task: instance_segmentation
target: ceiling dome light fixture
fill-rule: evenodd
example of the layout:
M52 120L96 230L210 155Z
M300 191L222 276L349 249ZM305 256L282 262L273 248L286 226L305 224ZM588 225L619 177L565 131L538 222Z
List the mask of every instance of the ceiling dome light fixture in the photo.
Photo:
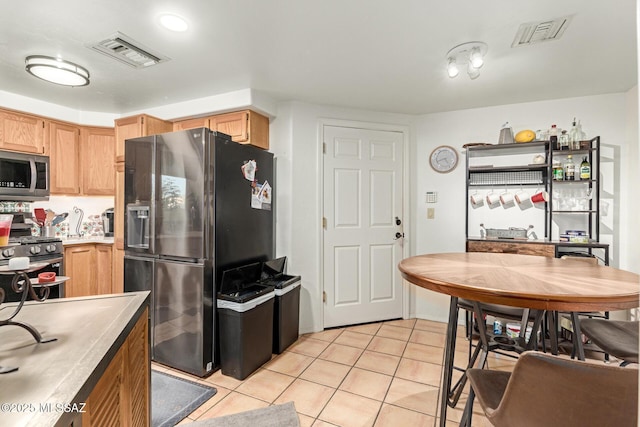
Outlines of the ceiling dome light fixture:
M188 25L185 19L179 16L172 14L162 14L159 19L162 26L171 31L178 32L184 32L188 29Z
M471 79L476 79L480 74L479 69L484 65L484 57L488 49L488 47L486 43L476 41L461 44L451 49L446 55L447 61L447 72L450 78L455 78L458 74L458 69L467 64L467 73ZM455 74L451 71L455 69Z
M47 56L33 55L25 58L26 71L36 77L49 82L61 85L75 87L88 85L90 76L88 70L74 63L57 58Z

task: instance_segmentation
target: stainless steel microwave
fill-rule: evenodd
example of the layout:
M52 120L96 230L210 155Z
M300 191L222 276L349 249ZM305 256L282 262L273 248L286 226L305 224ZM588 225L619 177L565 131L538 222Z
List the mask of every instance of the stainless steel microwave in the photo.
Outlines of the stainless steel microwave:
M14 152L0 150L0 201L31 201L48 200L50 193L50 164L48 156Z

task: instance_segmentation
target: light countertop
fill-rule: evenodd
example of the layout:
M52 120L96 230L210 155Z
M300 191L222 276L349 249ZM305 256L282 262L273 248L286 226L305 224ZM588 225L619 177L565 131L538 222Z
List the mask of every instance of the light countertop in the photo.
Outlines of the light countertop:
M42 426L67 425L79 413L66 413L55 409L55 404L68 404L85 402L91 390L143 311L148 305L149 292L136 292L132 293L77 298L48 300L44 302L27 302L14 320L26 322L36 328L44 338L56 337L57 341L38 344L25 329L14 326L0 327L0 363L4 366L18 366L18 371L0 375L0 402L6 410L2 410L1 425ZM6 318L13 310L14 304L1 304L0 309L0 318ZM24 405L10 410L12 403ZM53 409L46 407L48 403L54 404Z
M62 240L63 246L77 245L82 244L95 244L93 243L102 244L114 244L114 237L94 236L87 236L89 237L77 238L63 238Z

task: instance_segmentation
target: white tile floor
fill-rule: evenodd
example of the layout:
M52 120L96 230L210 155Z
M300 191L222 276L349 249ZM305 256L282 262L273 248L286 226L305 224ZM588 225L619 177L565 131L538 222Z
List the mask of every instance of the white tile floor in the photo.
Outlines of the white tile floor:
M330 330L301 336L298 341L243 381L222 375L219 370L205 379L194 377L154 363L153 368L214 386L218 389L217 394L182 421L180 425L190 422L293 401L302 427L339 426L352 427L369 426L383 427L414 426L433 426L435 421L446 324L418 319L409 319L369 324ZM491 353L488 361L490 368L511 370L516 359ZM462 366L467 357L468 342L464 338L464 330L459 328L456 356L456 364ZM448 425L457 426L467 397L465 393L456 407L447 411ZM491 425L482 414L481 407L477 403L474 407L473 426L487 426Z

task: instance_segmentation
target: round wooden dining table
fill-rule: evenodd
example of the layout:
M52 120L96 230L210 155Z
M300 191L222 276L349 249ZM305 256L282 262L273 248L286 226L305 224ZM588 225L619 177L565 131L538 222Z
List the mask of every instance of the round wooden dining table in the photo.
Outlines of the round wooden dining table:
M631 272L576 260L527 255L496 253L440 253L415 256L402 260L398 267L404 279L417 286L451 296L446 339L440 407L440 425L445 426L448 395L444 392L450 390L458 315L458 297L480 303L490 303L550 312L562 311L575 313L572 317L574 336L581 337L577 312L623 310L640 306L640 276ZM574 341L578 347L578 357L584 360L584 353L579 338Z

